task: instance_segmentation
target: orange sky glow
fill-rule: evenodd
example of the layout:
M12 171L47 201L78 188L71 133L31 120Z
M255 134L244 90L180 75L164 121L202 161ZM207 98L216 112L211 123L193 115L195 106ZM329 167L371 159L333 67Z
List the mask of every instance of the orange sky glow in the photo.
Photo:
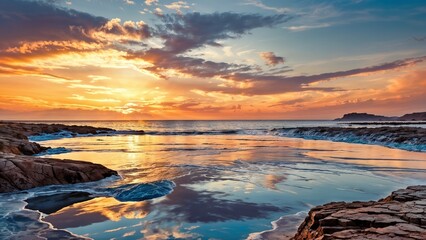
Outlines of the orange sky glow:
M332 26L322 29L308 29L300 33L301 28L291 27L293 20L271 12L259 12L252 15L243 13L223 14L219 10L214 14L208 13L196 15L196 5L174 12L158 3L165 13L153 13L150 18L146 14L128 19L122 16L99 18L97 13L86 13L74 3L66 5L27 1L15 1L20 4L39 4L33 14L28 13L31 6L21 8L5 3L0 3L0 21L7 14L27 14L38 22L31 25L28 20L14 19L0 25L0 34L7 37L0 44L0 120L89 120L174 119L332 119L348 112L367 112L392 116L412 112L426 110L426 61L425 43L413 40L410 35L399 39L394 51L383 49L377 52L356 54L352 53L334 57L324 56L316 58L309 55L309 51L294 51L292 44L305 44L296 41L286 44L286 35L296 36L312 31L321 38L332 30ZM191 22L204 17L220 21L237 21L252 18L257 22L265 21L267 23L249 27L243 23L235 28L206 31L187 32L199 26ZM54 21L63 22L58 33L58 24L36 25L47 20L49 11L60 9L55 13L61 16ZM284 43L275 45L261 42L263 30L271 33L268 37ZM167 28L170 21L181 24L183 30ZM154 17L159 19L154 23L149 22ZM165 25L155 29L155 23ZM353 51L360 47L351 45ZM313 48L320 46L306 44Z

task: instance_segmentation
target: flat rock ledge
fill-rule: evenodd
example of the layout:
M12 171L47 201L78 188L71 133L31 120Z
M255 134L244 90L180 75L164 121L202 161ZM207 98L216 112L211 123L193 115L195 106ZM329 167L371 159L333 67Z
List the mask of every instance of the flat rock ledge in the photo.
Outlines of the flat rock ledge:
M0 154L0 193L6 192L10 192L29 189L48 185L67 184L72 184L99 180L119 174L115 171L107 168L99 164L95 164L88 162L69 160L65 160L46 158L42 158L27 156L21 156L10 154Z
M83 134L115 131L111 129L101 128L96 128L88 126L69 126L57 124L39 124L4 122L0 122L0 193L17 191L49 185L66 184L71 184L101 180L107 177L118 175L118 173L101 165L82 161L63 160L48 158L40 158L28 155L37 154L48 149L48 148L28 140L28 136L47 133L53 133L63 131L69 131L78 134Z
M381 239L426 239L426 185L421 186L411 186L406 189L397 190L387 197L378 201L360 202L344 203L346 202L335 202L316 207L310 210L309 215L300 226L296 234L292 239L296 240L317 239L325 240L330 239L372 239L376 240Z

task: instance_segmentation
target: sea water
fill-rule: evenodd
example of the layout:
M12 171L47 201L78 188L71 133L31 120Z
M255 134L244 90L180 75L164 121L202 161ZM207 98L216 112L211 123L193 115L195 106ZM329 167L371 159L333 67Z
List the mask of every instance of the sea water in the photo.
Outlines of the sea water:
M87 161L101 164L118 171L121 176L107 179L98 182L61 186L50 186L17 193L0 195L0 235L3 239L21 233L21 236L35 236L46 229L62 229L76 236L99 239L258 239L261 232L283 227L291 234L311 207L333 201L376 200L387 195L392 191L409 185L426 184L426 153L407 151L380 146L280 137L269 133L272 128L311 126L345 126L332 121L103 121L99 122L65 122L64 124L88 125L113 128L123 132L116 134L78 136L45 136L34 139L44 146L53 148L41 157L49 157ZM55 194L77 191L89 192L94 197L48 213L25 209L25 200L33 197L51 198ZM44 224L44 228L29 228L38 222ZM146 134L131 134L136 130L144 130ZM35 213L39 217L21 218Z

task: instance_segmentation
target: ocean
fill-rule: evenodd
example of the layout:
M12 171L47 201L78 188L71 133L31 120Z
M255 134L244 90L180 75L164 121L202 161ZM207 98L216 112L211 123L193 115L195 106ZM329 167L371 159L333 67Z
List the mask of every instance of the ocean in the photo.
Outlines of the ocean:
M78 122L54 122L59 123L113 128L121 131L115 134L72 136L66 134L38 136L30 139L53 148L41 157L49 157L87 161L101 164L118 171L121 176L107 179L97 182L63 186L49 186L16 193L0 195L0 233L0 238L21 233L37 235L41 228L29 228L38 222L48 223L49 228L63 229L78 236L97 239L259 239L266 233L277 232L283 236L292 235L311 207L333 201L376 200L399 188L417 184L426 184L426 153L401 150L382 146L282 137L270 131L277 128L322 126L339 127L351 124L332 121L82 121ZM38 211L25 209L25 199L37 197L49 199L52 194L76 192L90 192L96 197L72 204L48 213L42 213L40 218L27 218L23 224L17 224L7 217L17 213L26 216ZM122 187L132 186L132 190L123 197ZM136 130L145 130L145 135L131 133ZM133 199L141 196L149 198L140 202Z

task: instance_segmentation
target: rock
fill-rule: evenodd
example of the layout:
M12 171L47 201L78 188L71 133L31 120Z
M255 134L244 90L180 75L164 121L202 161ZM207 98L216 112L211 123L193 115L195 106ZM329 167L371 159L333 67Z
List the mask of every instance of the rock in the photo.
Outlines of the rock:
M109 169L101 165L81 161L63 160L47 158L41 158L9 154L0 154L0 192L9 192L28 189L47 185L62 184L73 184L77 183L101 180L101 179L118 174L117 172Z
M161 180L156 182L137 184L130 184L126 185L110 190L114 192L114 198L120 201L141 201L161 197L171 193L176 185L174 182L167 180Z
M0 122L0 193L24 190L36 187L55 184L70 184L100 180L109 176L118 175L116 171L111 170L101 165L80 161L62 160L47 158L41 158L26 156L22 155L32 155L37 154L49 149L38 144L28 140L28 136L40 134L53 133L63 131L67 131L79 134L97 133L114 131L115 130L104 128L98 128L87 126L71 126L56 124L38 124L7 122Z
M425 239L426 233L426 186L412 186L405 189L397 190L387 197L378 201L344 203L346 202L336 202L327 204L313 208L306 219L300 226L296 234L292 239L296 240L319 239L421 239Z
M50 214L58 211L63 208L73 204L86 201L95 198L90 193L84 192L79 192L75 191L77 192L72 192L60 193L47 196L41 196L30 198L24 201L28 203L25 207L26 209L37 210L41 212L46 214Z
M5 122L0 122L0 152L7 153L19 154L24 155L32 155L37 154L48 149L48 148L40 146L38 143L30 142L29 143L28 136L32 136L36 135L58 133L58 132L67 131L76 134L93 134L111 132L116 131L108 128L97 128L89 126L71 126L59 124L35 124L27 123Z

